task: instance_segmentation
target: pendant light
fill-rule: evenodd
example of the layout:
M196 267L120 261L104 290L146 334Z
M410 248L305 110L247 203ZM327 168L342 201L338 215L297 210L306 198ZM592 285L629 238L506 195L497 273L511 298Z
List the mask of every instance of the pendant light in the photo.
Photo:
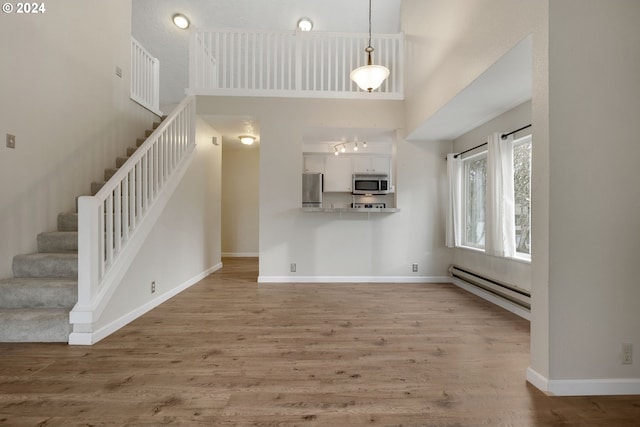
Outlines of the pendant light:
M369 36L368 45L365 49L367 56L367 65L354 69L350 74L350 78L363 90L371 92L379 87L389 75L389 69L381 65L372 65L372 53L374 49L371 45L371 0L369 0Z

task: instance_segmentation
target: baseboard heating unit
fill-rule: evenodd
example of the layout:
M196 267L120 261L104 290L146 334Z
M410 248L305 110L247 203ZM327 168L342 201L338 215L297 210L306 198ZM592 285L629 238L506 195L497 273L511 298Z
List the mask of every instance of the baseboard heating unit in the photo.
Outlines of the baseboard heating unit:
M530 292L514 285L509 284L493 279L459 266L454 265L450 265L448 270L454 284L504 308L524 318L529 319L531 304L531 297Z

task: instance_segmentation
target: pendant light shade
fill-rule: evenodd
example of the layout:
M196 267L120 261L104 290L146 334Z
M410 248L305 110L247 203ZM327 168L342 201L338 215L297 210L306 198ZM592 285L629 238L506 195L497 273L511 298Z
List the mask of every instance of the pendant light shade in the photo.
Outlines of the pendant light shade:
M374 65L372 62L372 53L374 49L371 45L371 0L369 0L369 42L365 50L367 54L367 65L356 68L350 74L351 80L355 82L360 89L370 92L379 88L390 73L388 68L381 65Z
M355 82L360 89L370 92L379 88L384 81L389 75L389 71L385 66L369 64L355 69L350 73L351 80Z

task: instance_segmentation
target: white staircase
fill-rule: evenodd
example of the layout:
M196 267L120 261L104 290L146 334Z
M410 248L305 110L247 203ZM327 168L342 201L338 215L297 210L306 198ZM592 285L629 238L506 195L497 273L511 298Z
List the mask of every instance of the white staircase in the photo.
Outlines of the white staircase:
M0 281L0 342L68 342L72 327L69 318L69 313L77 302L78 292L78 213L62 213L58 215L57 231L41 233L37 237L37 253L14 256L12 265L14 277ZM137 140L137 146L128 148L126 157L119 157L116 161L116 168L105 169L105 181L109 179L146 140L142 138ZM97 193L106 182L94 182L91 186L91 194ZM148 130L146 136L150 136L153 130ZM161 122L156 122L153 129L159 126Z

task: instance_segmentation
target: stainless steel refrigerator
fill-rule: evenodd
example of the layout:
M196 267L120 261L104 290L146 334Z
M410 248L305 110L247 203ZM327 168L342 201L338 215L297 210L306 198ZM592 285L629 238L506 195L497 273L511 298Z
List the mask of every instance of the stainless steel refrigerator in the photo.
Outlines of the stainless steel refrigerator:
M303 173L302 180L302 207L322 207L323 180L323 173Z

